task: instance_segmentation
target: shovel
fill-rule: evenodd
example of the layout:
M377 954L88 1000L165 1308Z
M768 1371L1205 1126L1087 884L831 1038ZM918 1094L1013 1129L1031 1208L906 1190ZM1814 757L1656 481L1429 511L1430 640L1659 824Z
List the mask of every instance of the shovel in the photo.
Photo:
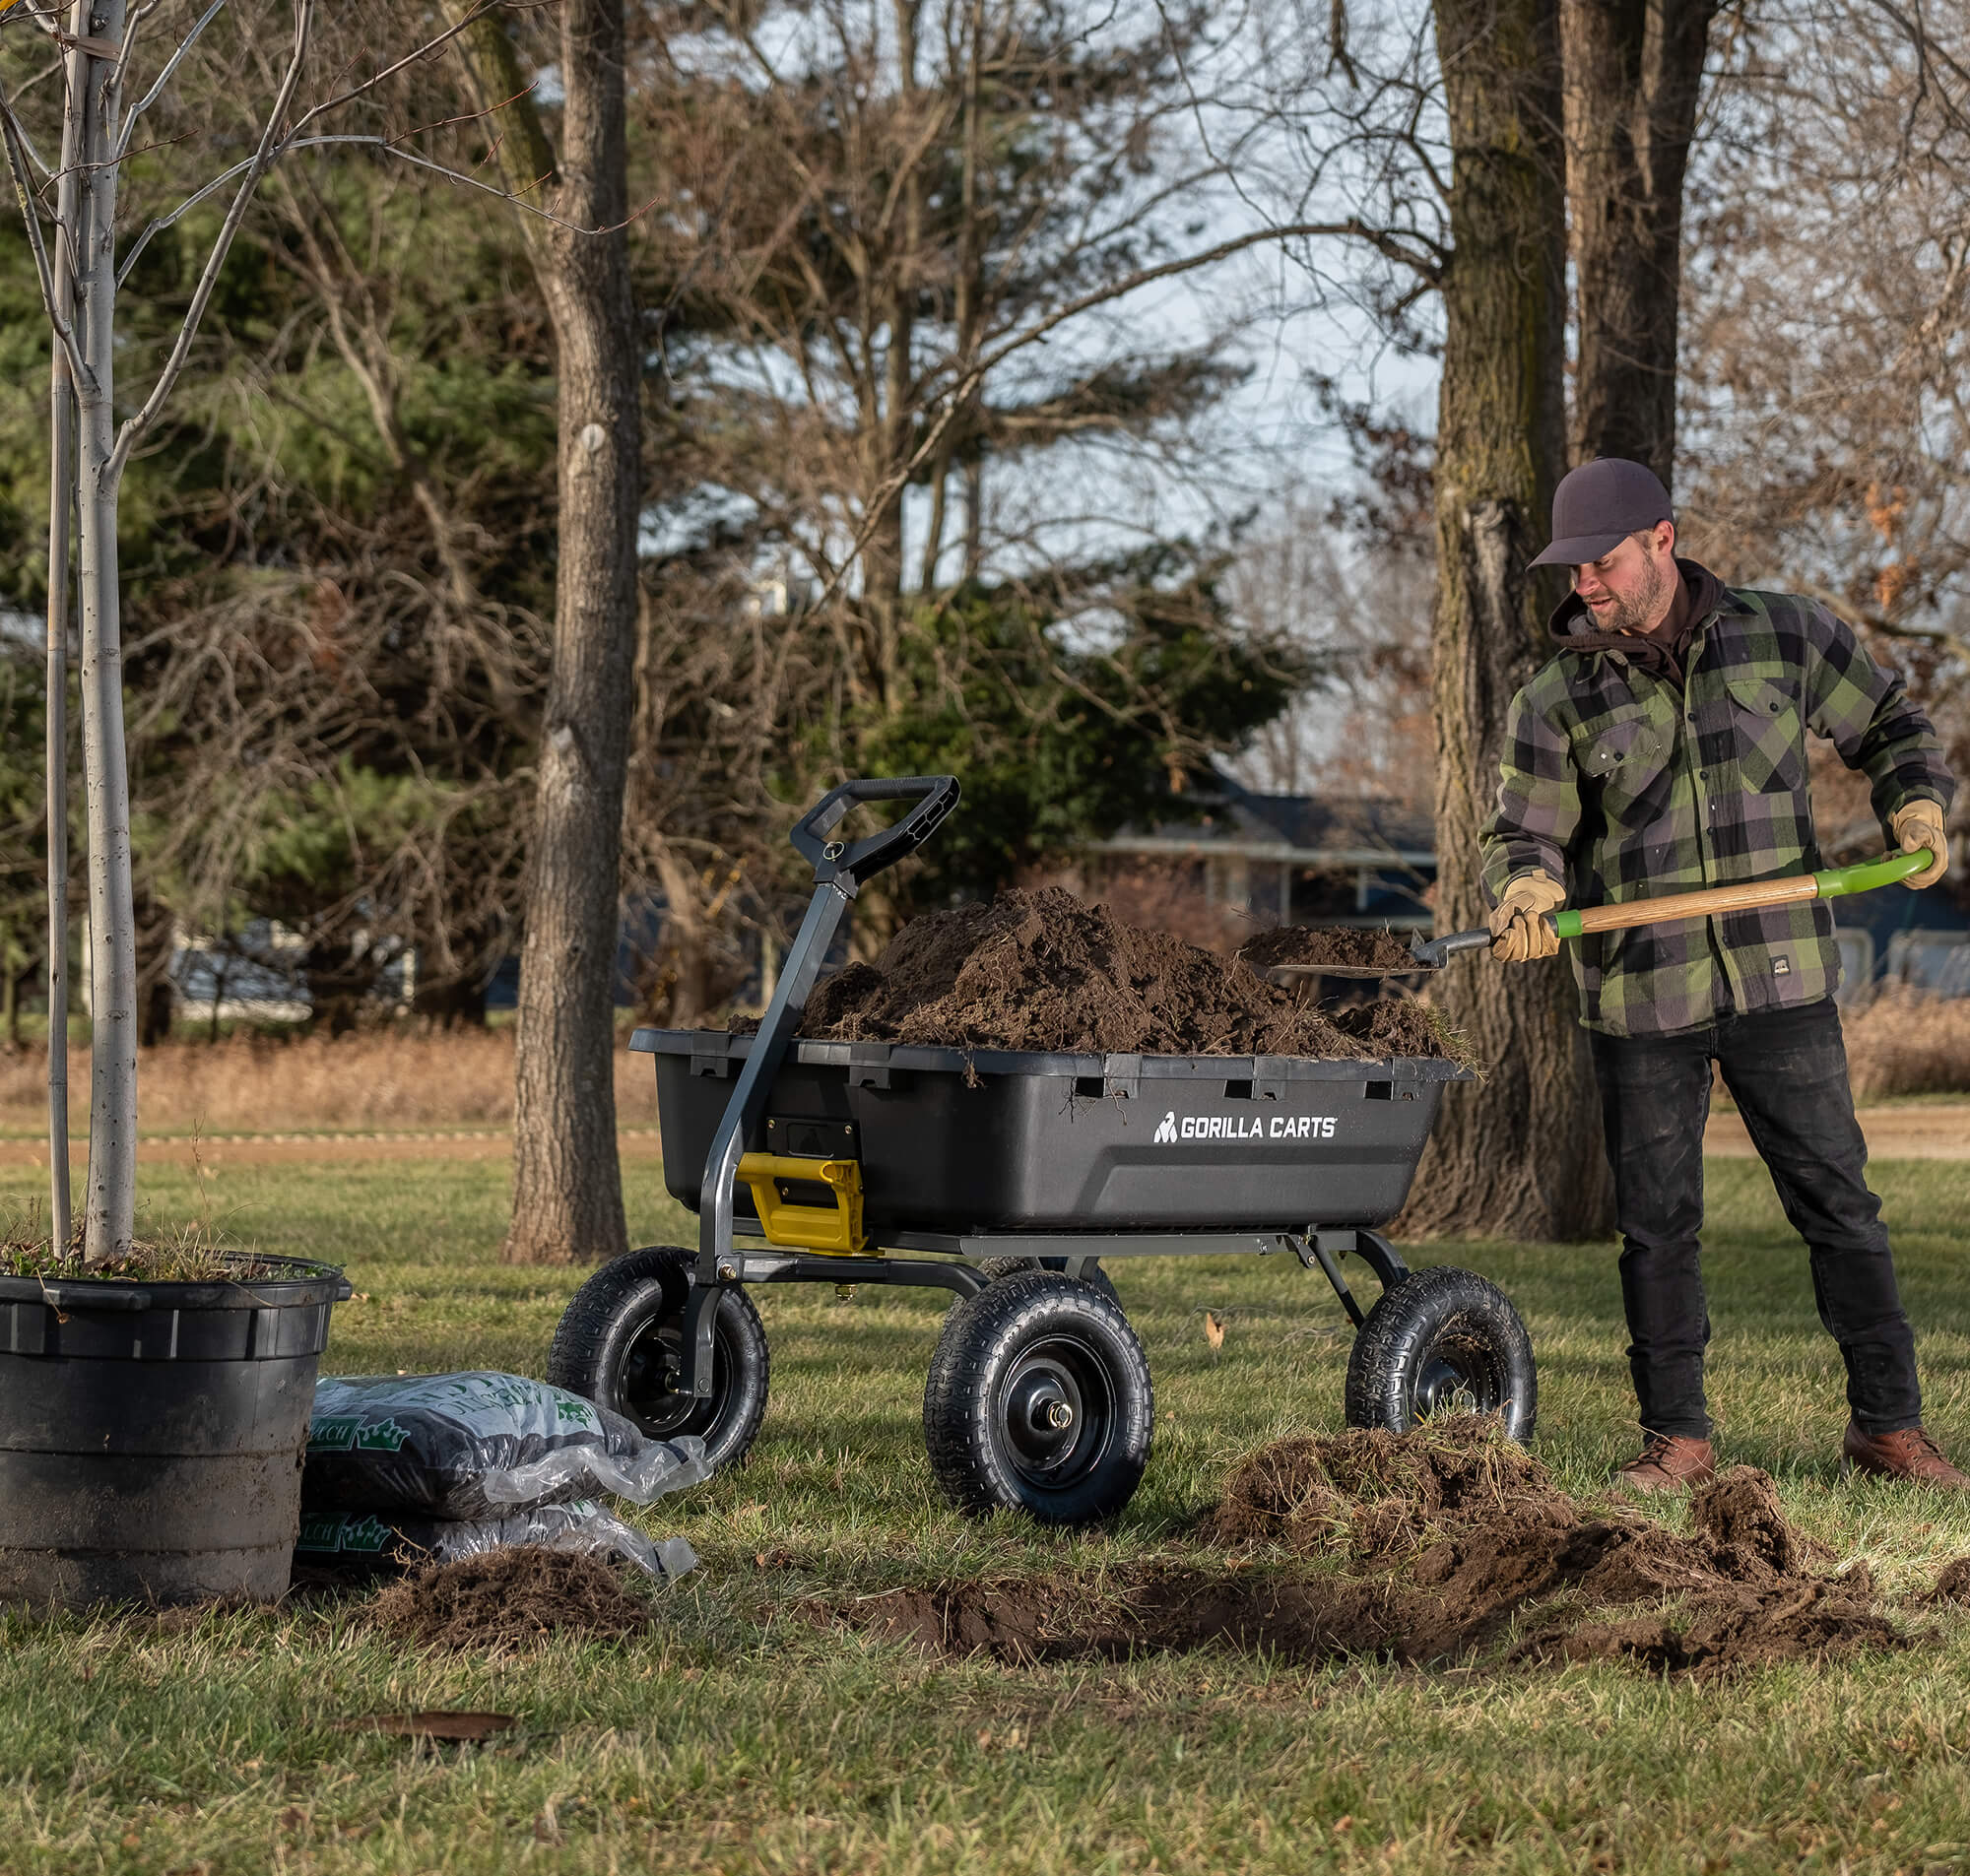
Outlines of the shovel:
M1845 868L1762 881L1578 909L1564 908L1546 918L1561 938L1663 922L1862 893L1903 880L1933 865L1933 852L1924 849ZM1412 939L1411 964L1392 966L1308 966L1307 973L1336 978L1379 978L1418 974L1441 969L1452 954L1486 948L1493 942L1490 931L1481 929L1448 935L1431 940Z
M1932 865L1935 855L1927 848L1862 864L1806 874L1579 909L1564 908L1547 917L1560 938L1696 917L1704 917L1775 905L1853 895L1902 881ZM1440 969L1452 954L1490 946L1492 934L1479 929L1411 943L1414 970Z

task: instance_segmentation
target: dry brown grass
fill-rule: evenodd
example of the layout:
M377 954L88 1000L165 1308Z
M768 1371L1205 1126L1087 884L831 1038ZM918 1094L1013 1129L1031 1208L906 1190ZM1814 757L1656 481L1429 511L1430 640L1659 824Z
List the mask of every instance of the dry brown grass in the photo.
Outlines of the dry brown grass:
M1868 1004L1842 1012L1854 1092L1863 1098L1970 1091L1970 999L1937 998L1897 986L1887 986Z
M216 1043L174 1042L143 1052L139 1066L140 1113L145 1133L275 1132L326 1129L389 1131L445 1126L510 1124L513 1112L512 1030L419 1031L407 1028L355 1034L335 1040L320 1036L288 1039L236 1036ZM35 1049L0 1058L0 1129L34 1133L44 1126L45 1054ZM619 1044L615 1060L619 1118L624 1125L653 1126L655 1115L652 1064ZM86 1127L88 1100L87 1050L71 1051L72 1109L77 1124Z

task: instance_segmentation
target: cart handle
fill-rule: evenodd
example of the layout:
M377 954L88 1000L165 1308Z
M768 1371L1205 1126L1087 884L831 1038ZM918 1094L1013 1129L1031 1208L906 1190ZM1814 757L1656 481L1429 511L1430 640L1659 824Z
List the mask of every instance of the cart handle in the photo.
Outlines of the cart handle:
M814 866L817 886L838 880L853 894L860 884L922 846L956 805L961 791L956 777L949 775L850 779L832 789L802 817L789 836L797 850ZM857 804L892 800L915 800L919 804L894 824L851 844L830 840L828 836Z

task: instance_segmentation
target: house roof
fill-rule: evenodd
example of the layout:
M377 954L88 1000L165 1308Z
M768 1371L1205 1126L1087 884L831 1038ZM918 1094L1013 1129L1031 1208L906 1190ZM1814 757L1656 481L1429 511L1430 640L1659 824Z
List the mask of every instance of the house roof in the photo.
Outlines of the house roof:
M1284 863L1307 868L1397 864L1415 867L1436 865L1431 818L1388 800L1259 794L1220 772L1213 775L1196 797L1197 818L1141 828L1128 827L1092 847L1094 852L1146 855L1220 855Z

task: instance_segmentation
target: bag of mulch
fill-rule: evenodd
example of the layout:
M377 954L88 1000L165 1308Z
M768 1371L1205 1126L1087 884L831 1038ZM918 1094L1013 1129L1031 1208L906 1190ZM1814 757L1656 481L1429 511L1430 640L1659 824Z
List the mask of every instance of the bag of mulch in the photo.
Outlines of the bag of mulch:
M710 1476L701 1439L651 1440L626 1419L545 1383L502 1373L480 1371L440 1375L323 1379L317 1384L302 1481L304 1510L412 1513L447 1520L485 1520L538 1506L615 1494L640 1505Z
M697 1557L684 1537L653 1540L590 1501L541 1506L500 1518L464 1521L394 1513L320 1512L303 1514L296 1553L296 1563L342 1569L400 1569L430 1563L447 1563L504 1546L531 1545L613 1558L660 1581L672 1581L697 1566Z

